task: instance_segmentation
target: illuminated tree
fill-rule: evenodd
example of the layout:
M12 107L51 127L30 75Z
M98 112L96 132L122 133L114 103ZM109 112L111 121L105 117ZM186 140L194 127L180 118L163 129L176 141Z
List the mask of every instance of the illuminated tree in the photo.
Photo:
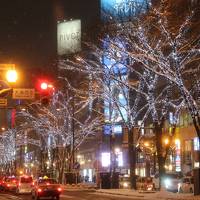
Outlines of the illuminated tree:
M163 155L162 142L162 131L164 123L168 118L169 112L173 112L173 133L175 132L176 124L181 110L187 108L193 119L194 124L199 138L199 129L199 73L198 61L199 59L199 33L194 31L191 26L194 22L193 19L196 13L187 14L184 20L175 22L175 19L167 12L164 0L159 8L152 8L147 15L140 18L136 18L132 22L116 23L106 27L106 31L109 31L106 36L100 39L103 44L103 48L96 45L85 43L90 52L90 56L84 56L76 57L76 60L60 60L59 67L63 69L80 72L92 77L91 85L97 85L93 92L93 99L97 98L101 98L103 102L107 101L108 107L110 107L108 115L110 117L109 121L114 121L120 116L122 122L130 130L137 125L138 115L144 123L149 123L153 122L158 157L159 170L161 177L164 172L164 165L167 154ZM127 103L123 105L116 96L123 92ZM124 81L122 74L123 68L125 69L128 81ZM127 94L131 94L131 90L136 95L131 98ZM125 119L122 110L126 111L127 119ZM109 63L105 63L105 57L109 59ZM105 43L109 44L109 48L105 47ZM131 84L131 79L137 84ZM133 140L133 138L129 138L129 143ZM129 156L133 153L133 149ZM193 76L193 79L188 78Z
M51 101L48 106L42 106L38 103L31 104L26 111L21 111L20 116L26 121L20 125L22 131L28 127L33 131L34 131L40 141L40 147L45 154L45 159L43 163L45 170L54 169L58 174L58 178L61 183L63 180L64 170L67 164L72 164L68 162L70 162L73 152L78 148L88 135L93 135L99 130L99 126L101 123L99 118L92 118L91 115L88 115L83 118L81 113L86 109L87 105L84 101L75 102L70 96L69 98L61 92L57 92L53 97ZM73 110L72 108L72 104L75 104Z

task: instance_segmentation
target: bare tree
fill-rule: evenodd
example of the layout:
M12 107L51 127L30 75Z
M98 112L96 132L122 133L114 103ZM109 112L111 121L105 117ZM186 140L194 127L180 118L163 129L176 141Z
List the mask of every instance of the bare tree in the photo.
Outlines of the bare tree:
M71 103L72 99L67 97L61 92L57 92L53 97L49 105L47 106L42 106L36 103L30 105L28 109L20 113L20 116L24 118L26 122L20 125L21 129L25 128L30 127L36 132L37 136L41 141L41 148L45 149L48 162L48 166L54 168L58 175L59 182L63 181L64 170L66 165L71 160L72 152L80 146L80 145L88 135L93 135L98 131L100 123L101 123L99 118L92 118L90 114L84 117L86 118L80 118L81 114L86 107L83 102L77 102L73 111L75 113L72 113ZM74 146L72 150L71 148L72 142ZM74 130L73 127L72 123L74 123Z

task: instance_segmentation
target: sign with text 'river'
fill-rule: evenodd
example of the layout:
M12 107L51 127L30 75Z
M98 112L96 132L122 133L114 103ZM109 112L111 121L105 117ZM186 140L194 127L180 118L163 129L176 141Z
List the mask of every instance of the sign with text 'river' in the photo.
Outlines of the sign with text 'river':
M73 20L69 21L65 21L57 24L57 49L58 55L66 55L75 53L81 50L81 21L79 20Z

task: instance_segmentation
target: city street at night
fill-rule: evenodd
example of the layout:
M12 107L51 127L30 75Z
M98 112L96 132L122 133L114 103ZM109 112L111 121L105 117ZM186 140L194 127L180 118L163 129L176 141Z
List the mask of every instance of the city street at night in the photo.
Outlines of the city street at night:
M200 200L200 11L200 0L39 0L1 0L0 13L0 170L0 200L38 200L51 198L60 200Z
M75 190L71 190L69 191L64 191L62 195L60 196L60 200L69 200L67 199L74 200L110 200L124 200L133 199L132 197L125 197L113 195L111 195L96 193L95 191L91 191ZM9 199L18 200L32 200L31 195L19 195L17 196L11 193L0 193L0 200L5 200ZM135 199L142 199L136 197Z

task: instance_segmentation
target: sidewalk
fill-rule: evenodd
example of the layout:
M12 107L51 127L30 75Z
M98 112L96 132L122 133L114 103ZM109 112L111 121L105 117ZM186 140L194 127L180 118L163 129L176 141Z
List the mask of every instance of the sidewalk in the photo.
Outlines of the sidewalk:
M128 189L100 189L96 190L97 193L101 193L111 195L118 195L130 197L133 199L139 199L141 198L143 200L157 200L155 199L164 200L200 200L200 195L196 196L195 196L192 194L181 194L164 191L150 192L136 191Z
M86 190L90 189L90 190L94 189L94 191L97 187L96 184L92 183L80 183L78 184L66 184L62 185L62 186L64 190L73 189L88 189Z
M97 188L96 184L92 183L81 183L77 184L71 184L62 185L63 189L66 190L82 190L86 191L95 192L98 194L114 195L118 195L122 196L131 197L131 199L135 199L150 200L192 200L200 200L200 195L196 196L195 196L192 194L181 194L177 193L169 192L165 190L161 191L149 191L151 192L145 191L138 191L127 189L97 189Z

